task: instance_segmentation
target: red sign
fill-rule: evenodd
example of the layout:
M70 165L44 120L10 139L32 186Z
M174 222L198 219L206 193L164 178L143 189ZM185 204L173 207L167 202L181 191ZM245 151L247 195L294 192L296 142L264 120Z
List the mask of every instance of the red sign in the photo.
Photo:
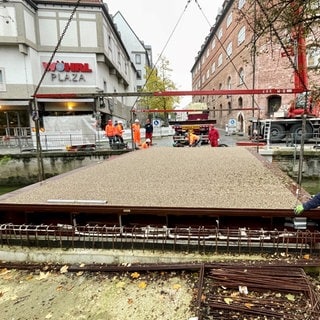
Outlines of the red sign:
M49 65L45 62L42 63L44 68L52 72L58 71L61 72L71 72L75 73L76 72L91 73L92 69L90 68L88 63L80 63L57 61L58 62L54 62Z

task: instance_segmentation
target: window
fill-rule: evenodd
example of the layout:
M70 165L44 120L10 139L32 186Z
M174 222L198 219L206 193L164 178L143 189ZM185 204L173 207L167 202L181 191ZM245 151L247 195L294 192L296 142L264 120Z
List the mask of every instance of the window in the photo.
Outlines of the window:
M216 44L215 38L214 38L211 43L211 48L214 49Z
M320 47L309 47L307 51L307 61L308 67L319 67L320 59Z
M238 9L242 9L243 5L244 7L245 1L246 0L239 0L238 5Z
M243 85L244 83L244 72L243 68L240 68L239 73L239 85Z
M4 69L0 68L0 91L5 91L6 89L5 78Z
M238 37L238 45L239 45L244 42L245 38L245 26L244 26L239 30Z
M141 54L136 54L135 57L135 63L137 64L141 64Z
M211 73L213 74L214 73L216 69L216 65L214 61L211 68Z
M222 28L220 28L218 34L218 39L221 39L223 35L223 31Z
M207 49L206 52L206 58L208 58L210 53L209 49Z
M229 76L227 80L227 89L230 90L231 88L231 77Z
M232 13L231 11L227 18L226 25L227 23L227 28L231 25L232 21Z
M137 70L137 79L140 80L142 79L142 71L141 70Z
M227 46L226 50L228 58L229 57L232 55L232 42L230 42Z
M210 74L210 70L208 69L207 68L206 75L206 79L208 79Z
M218 66L221 66L223 61L223 58L221 53L218 58Z
M112 52L112 39L110 35L108 35L108 47L111 54Z

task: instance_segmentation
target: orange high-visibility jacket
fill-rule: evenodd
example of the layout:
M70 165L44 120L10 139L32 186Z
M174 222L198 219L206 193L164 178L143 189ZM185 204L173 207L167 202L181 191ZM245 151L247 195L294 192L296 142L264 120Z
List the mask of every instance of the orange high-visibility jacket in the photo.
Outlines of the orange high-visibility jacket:
M133 138L133 142L136 143L140 144L141 142L140 125L141 124L135 123L132 124Z
M141 146L141 149L144 149L149 148L149 144L147 142L143 142Z
M189 145L193 145L195 142L199 140L199 136L196 135L192 133L190 133L188 137L189 141Z
M111 137L115 135L115 126L114 128L113 124L107 124L105 127L105 134L107 137Z
M117 124L115 127L115 135L120 136L122 136L123 132L124 132L123 127L121 124Z

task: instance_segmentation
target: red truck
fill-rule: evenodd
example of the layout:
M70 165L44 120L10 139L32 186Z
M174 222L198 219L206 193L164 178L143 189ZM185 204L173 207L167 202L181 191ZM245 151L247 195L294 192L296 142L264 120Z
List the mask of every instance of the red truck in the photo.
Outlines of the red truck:
M201 137L201 144L208 144L209 142L208 138L209 128L210 124L216 124L216 119L209 119L209 112L206 110L203 111L195 112L191 112L187 114L187 119L182 121L169 121L170 126L171 125L175 132L173 136L174 146L188 145L187 134L188 130L193 130L194 134L195 134Z

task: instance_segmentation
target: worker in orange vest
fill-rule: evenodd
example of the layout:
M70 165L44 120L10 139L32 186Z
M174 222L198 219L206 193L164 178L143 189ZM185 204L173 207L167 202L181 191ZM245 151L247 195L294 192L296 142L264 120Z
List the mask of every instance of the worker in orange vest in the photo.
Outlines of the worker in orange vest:
M141 145L141 141L140 126L140 122L137 118L134 123L132 125L133 139L134 147L136 148Z
M199 136L194 134L192 130L189 130L187 138L188 138L189 143L189 147L193 147L197 146L200 142L200 138Z
M119 140L122 144L124 142L123 137L123 133L124 131L122 121L115 121L115 126L114 124L115 130L115 138Z
M140 148L142 149L146 149L150 147L151 141L148 137L145 141L146 142L143 142Z
M109 144L111 148L114 143L115 143L115 128L113 124L111 118L109 121L108 119L107 125L105 127L105 135L109 140Z

